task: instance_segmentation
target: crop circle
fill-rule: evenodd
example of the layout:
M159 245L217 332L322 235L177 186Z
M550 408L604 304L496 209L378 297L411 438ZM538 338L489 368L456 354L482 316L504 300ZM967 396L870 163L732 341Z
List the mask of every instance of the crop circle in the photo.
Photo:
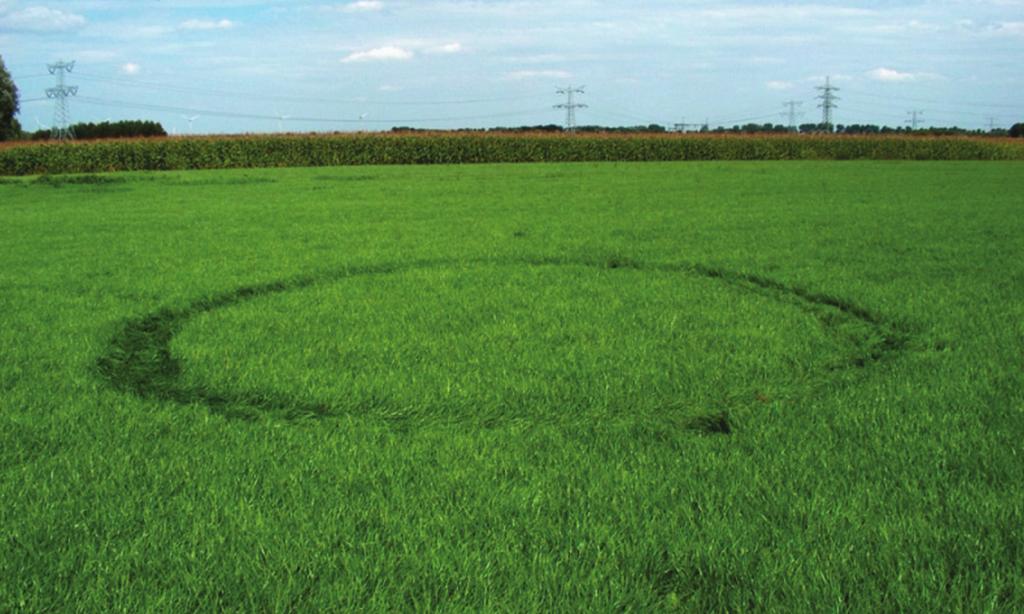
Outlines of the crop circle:
M728 411L732 405L790 394L808 382L879 359L900 346L900 339L882 319L847 302L762 278L691 264L644 264L619 257L596 261L526 260L435 261L356 268L242 288L176 309L166 309L126 322L98 363L100 374L118 389L143 397L204 406L234 417L356 416L404 424L421 421L494 423L509 419L548 420L598 420L671 414L700 431L729 432Z

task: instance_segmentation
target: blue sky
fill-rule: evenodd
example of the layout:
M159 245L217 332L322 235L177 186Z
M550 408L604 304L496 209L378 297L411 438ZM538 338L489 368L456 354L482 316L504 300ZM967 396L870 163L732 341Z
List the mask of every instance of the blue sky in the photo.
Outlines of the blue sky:
M910 110L920 110L923 125L1004 126L1023 120L1024 0L963 0L903 2L708 2L700 1L366 0L339 2L224 0L0 0L0 52L21 91L23 126L32 129L52 122L52 101L40 100L52 82L45 65L61 58L78 62L67 83L79 85L79 97L71 102L75 121L139 118L161 121L170 132L187 133L191 115L194 133L336 130L386 130L395 125L441 128L560 123L558 87L586 85L579 123L615 125L694 123L785 122L783 102L801 101L801 122L820 121L816 88L828 74L840 89L835 122L903 125Z

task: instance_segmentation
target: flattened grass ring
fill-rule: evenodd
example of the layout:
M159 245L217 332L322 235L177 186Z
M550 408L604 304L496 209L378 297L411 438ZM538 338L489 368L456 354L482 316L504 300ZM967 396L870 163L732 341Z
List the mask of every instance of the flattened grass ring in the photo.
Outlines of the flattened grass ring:
M794 306L816 317L827 332L840 336L849 347L841 364L827 365L829 371L861 367L902 349L908 339L884 318L845 300L784 284L768 278L690 263L670 264L641 263L625 258L609 258L598 260L524 259L432 260L356 267L243 287L215 296L199 299L181 308L166 308L125 321L97 362L97 369L102 378L117 390L143 398L187 405L202 405L217 413L236 418L255 418L261 415L272 415L287 419L330 416L339 413L330 402L301 400L273 391L237 392L190 384L185 381L181 362L172 352L172 341L188 322L197 316L272 295L300 290L357 277L392 274L431 268L489 266L557 267L586 267L598 269L621 269L679 274L722 284ZM685 425L702 432L727 433L731 431L728 414L720 411L689 417ZM852 337L848 329L839 334L838 327L851 322L870 333ZM376 417L400 421L401 415L384 411Z

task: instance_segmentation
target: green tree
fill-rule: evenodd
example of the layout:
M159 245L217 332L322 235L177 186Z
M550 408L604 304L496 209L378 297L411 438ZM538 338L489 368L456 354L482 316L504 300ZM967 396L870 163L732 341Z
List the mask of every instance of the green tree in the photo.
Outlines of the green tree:
M1015 123L1010 129L1008 133L1010 137L1019 138L1024 137L1024 123Z
M19 109L17 88L5 66L2 56L0 56L0 141L8 140L20 137L21 128L14 116Z

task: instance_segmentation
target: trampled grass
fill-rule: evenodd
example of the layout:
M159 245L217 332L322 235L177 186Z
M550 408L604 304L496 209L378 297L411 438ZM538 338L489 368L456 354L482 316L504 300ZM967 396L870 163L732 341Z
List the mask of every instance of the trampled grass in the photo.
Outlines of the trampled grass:
M788 162L438 166L222 171L4 179L0 193L0 610L224 610L395 609L593 611L721 610L1014 611L1024 608L1024 209L1020 163Z

